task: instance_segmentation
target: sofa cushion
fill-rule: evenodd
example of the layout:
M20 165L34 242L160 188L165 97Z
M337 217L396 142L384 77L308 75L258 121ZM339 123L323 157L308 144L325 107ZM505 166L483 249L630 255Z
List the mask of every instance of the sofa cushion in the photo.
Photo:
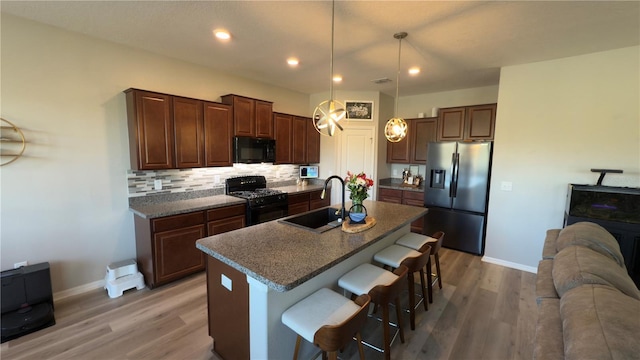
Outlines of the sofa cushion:
M599 285L586 285L569 290L560 300L560 315L562 319L562 323L564 342L564 353L565 359L640 359L640 342L638 338L640 331L640 302L610 287Z
M562 329L562 321L560 315L560 299L556 298L543 298L538 303L538 318L536 328L533 354L533 358L537 360L551 360L556 359L560 360L564 358L564 347Z
M536 284L536 291L537 303L540 304L540 298L559 298L558 294L556 291L552 276L553 263L554 261L550 259L540 261L537 269Z
M561 230L556 241L556 249L558 252L567 247L577 245L588 247L604 255L611 257L619 266L624 267L624 259L621 253L619 245L616 239L605 229L601 226L597 224L589 222L579 222L568 226Z
M557 252L556 241L560 233L561 229L551 229L546 231L546 236L544 242L542 256L543 259L553 259Z
M627 273L626 269L618 266L611 258L589 248L581 246L569 246L558 252L553 261L553 267L552 272L555 288L560 297L563 297L566 292L574 288L584 284L599 284L611 286L625 294L640 300L640 292Z

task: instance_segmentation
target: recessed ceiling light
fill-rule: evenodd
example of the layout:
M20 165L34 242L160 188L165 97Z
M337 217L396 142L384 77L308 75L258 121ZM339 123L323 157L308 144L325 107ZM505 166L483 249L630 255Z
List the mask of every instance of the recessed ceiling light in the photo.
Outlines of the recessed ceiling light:
M415 75L421 72L420 68L417 67L413 67L408 70L408 71L410 75Z
M214 32L215 37L221 40L229 40L231 37L230 33L226 30L222 29L215 29Z
M291 66L297 66L299 64L299 60L296 58L292 57L287 59L287 63Z
M333 81L336 82L341 82L342 80L342 76L340 75L334 75L333 77Z

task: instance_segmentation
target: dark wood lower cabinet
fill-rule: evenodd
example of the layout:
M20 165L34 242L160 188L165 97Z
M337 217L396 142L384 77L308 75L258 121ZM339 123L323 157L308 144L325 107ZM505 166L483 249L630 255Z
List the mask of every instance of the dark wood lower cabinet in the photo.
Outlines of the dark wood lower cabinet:
M424 207L424 193L419 191L404 190L394 189L380 188L378 192L378 201L409 205L413 206ZM422 234L424 225L424 218L421 218L411 223L411 232Z
M138 216L134 217L136 233L136 247L138 267L144 276L146 285L151 289L205 269L205 254L197 248L195 244L197 240L205 237L245 227L245 204L238 205L152 219L145 219Z
M209 335L213 338L213 351L224 359L237 359L241 360L250 358L249 302L249 286L247 282L246 275L210 256L206 256L207 260L207 282L208 316Z
M326 192L325 200L320 198L322 191L320 190L314 191L294 194L290 194L288 198L288 216L293 215L305 212L327 206L331 205L331 200L330 191Z

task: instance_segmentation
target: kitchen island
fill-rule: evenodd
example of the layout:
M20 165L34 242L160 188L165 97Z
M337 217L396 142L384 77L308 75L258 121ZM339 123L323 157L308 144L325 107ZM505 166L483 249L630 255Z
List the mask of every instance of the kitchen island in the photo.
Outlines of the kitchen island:
M296 335L279 321L281 314L292 305L322 287L337 288L337 281L340 276L362 263L371 262L374 254L394 242L397 238L410 231L410 223L426 214L426 208L372 201L365 201L368 214L376 219L376 225L365 231L357 233L345 233L338 227L320 234L282 223L277 220L197 240L196 247L207 254L207 275L209 318L209 333L214 339L214 351L226 359L283 359L292 357ZM303 358L316 350L307 343L300 352Z

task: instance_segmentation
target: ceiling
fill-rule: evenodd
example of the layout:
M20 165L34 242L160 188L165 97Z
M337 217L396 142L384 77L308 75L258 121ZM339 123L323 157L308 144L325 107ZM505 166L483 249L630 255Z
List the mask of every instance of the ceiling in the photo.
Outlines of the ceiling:
M640 1L366 1L335 2L335 30L334 73L343 75L343 82L334 86L336 90L379 91L395 97L398 60L398 41L392 36L401 30L409 33L402 43L400 96L499 84L500 67L578 55L640 44ZM0 1L0 7L2 12L193 63L307 94L328 91L330 83L331 1ZM211 31L217 28L226 28L232 33L232 41L223 43L214 39ZM291 56L299 57L300 63L296 68L289 67L284 60ZM409 76L405 71L410 66L418 66L423 70L418 76ZM389 78L389 82L377 84L371 80Z

